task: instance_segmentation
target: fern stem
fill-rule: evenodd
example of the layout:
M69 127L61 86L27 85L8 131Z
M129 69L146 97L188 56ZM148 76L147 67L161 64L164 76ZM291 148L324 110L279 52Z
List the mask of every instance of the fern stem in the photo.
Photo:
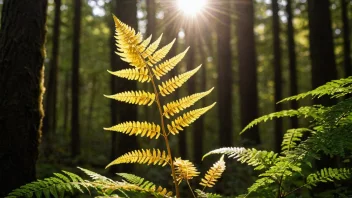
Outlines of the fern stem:
M192 193L193 197L196 198L196 197L190 185L188 180L186 180L189 188Z
M155 95L155 101L156 101L160 116L162 133L163 133L168 154L170 157L170 164L172 173L173 181L176 193L176 197L179 198L180 198L180 194L178 185L176 179L175 169L172 157L172 154L168 138L168 136L165 129L165 124L164 117L162 112L162 108L160 100L158 91L157 90L156 84L154 80L153 74L150 68L151 67L147 65L148 71L150 75L151 80L153 87Z

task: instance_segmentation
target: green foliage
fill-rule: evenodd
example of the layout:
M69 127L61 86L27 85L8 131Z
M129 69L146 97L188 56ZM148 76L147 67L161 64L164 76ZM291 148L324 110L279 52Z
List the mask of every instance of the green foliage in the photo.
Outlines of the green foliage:
M276 118L297 116L298 117L311 117L310 128L305 128L289 129L284 135L282 143L281 154L267 151L259 151L253 148L233 147L216 149L205 154L204 157L214 154L223 154L238 161L255 167L255 170L260 170L258 178L248 189L248 193L238 197L273 197L275 193L277 197L287 197L302 188L310 189L316 186L320 183L333 182L350 179L352 168L338 168L326 167L316 172L314 161L319 160L323 155L332 157L337 155L343 160L339 162L343 167L343 161L347 157L345 153L350 153L352 149L352 136L351 132L352 128L352 98L348 98L340 101L336 104L328 107L318 105L302 107L296 110L285 110L269 114L256 119L247 125L241 133L262 122ZM315 90L285 99L283 101L303 98L307 96L320 97L328 94L332 98L336 98L344 96L352 92L352 78L347 78L333 81L319 87Z

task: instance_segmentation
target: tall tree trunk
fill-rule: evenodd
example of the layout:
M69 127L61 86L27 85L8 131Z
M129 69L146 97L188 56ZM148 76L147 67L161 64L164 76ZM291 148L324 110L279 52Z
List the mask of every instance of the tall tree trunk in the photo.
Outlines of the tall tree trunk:
M336 79L337 75L335 59L333 38L332 31L331 21L330 6L329 0L308 0L308 9L309 27L310 53L312 68L312 87L315 88L326 83L327 82ZM329 157L323 155L317 163L317 170L326 167L336 166L333 160ZM335 101L330 100L327 96L314 100L314 104L332 105ZM314 189L314 193L318 193L331 189L331 185L325 184L320 184Z
M70 84L70 71L66 71L65 74L65 81L63 94L64 108L63 117L64 115L64 122L63 126L64 130L65 133L69 131L68 124L70 114L69 113L69 102L70 98L69 94Z
M337 78L337 75L335 59L333 39L331 22L330 5L329 0L308 0L308 6L309 28L310 32L309 36L310 44L310 53L312 68L312 87L315 88L326 83L327 82ZM328 97L323 98L319 99L315 99L314 102L326 105L332 104L332 102Z
M296 53L295 49L296 47L294 37L293 17L292 10L292 2L291 0L287 0L286 10L287 14L287 32L289 60L289 64L290 84L290 95L297 95L298 93L297 81L296 60ZM293 128L297 128L298 126L298 118L296 117L292 117L291 120L291 127ZM297 109L298 107L298 103L296 100L292 100L291 103L291 108L293 109Z
M0 35L0 185L0 197L3 197L15 188L34 180L36 176L35 166L38 155L38 148L41 132L43 113L42 105L44 68L43 64L45 56L45 50L44 46L46 31L45 27L46 23L47 0L5 0L3 5Z
M81 0L74 0L74 7L73 32L74 30L73 36L72 69L72 82L71 80L72 86L72 107L71 130L71 153L74 158L80 154L80 133L79 128L80 130L79 121L79 82L80 84L79 77L80 51L80 44L81 22L81 12L82 4Z
M222 1L218 3L219 9L223 11L218 14L217 33L218 63L218 84L217 88L218 94L218 102L219 136L219 142L221 147L226 146L232 146L233 140L232 142L233 137L232 106L233 101L232 92L232 83L233 81L232 76L231 49L230 43L231 37L231 26L230 9L231 5L229 1Z
M117 17L122 21L130 26L135 29L138 29L137 18L137 0L120 0L118 6L118 13ZM129 121L133 121L137 120L137 105L132 105L125 103L117 102L118 107L119 119L120 117L119 123ZM118 142L117 149L118 147L117 157L130 151L138 148L137 138L134 136L128 136L121 134L120 139L119 137ZM118 92L130 90L136 90L137 85L135 81L128 80L119 78L117 78L117 82L118 86L117 88ZM128 68L130 68L129 64L125 62L118 58L117 61L118 70ZM121 165L119 170L125 172L132 170L133 166L129 165Z
M111 35L110 36L110 64L112 71L117 71L118 69L118 58L115 53L116 49L115 40L115 26L112 19L109 20L109 21ZM110 100L110 108L111 126L118 124L118 109L117 105L118 103L114 100ZM112 132L114 133L111 133L111 150L110 159L111 161L115 159L118 155L117 144L118 146L117 133ZM118 92L117 85L117 77L112 75L111 75L110 84L111 93L116 93ZM112 0L110 5L111 7L111 13L118 15L117 8L117 6L118 0ZM116 166L114 166L109 169L109 172L113 174L117 172L118 171Z
M343 29L343 35L344 45L343 43L344 49L344 65L345 77L351 76L352 74L351 54L351 49L350 30L348 17L348 13L349 1L347 0L341 0L342 15Z
M273 61L274 69L275 93L274 97L274 101L277 102L282 99L282 73L281 68L282 70L281 61L281 51L280 46L281 48L280 33L280 23L278 14L279 10L278 4L277 0L272 0L273 23L273 45L274 57ZM281 143L283 139L283 135L282 133L283 127L282 120L280 119L276 119L275 124L275 151L279 152L281 149ZM275 105L275 111L281 111L282 107L281 103Z
M251 121L258 117L258 100L257 77L257 66L255 45L254 32L254 14L253 1L251 0L244 3L240 2L236 4L236 12L238 16L237 21L236 27L238 38L239 67L240 85L241 127L245 127ZM260 144L260 138L259 134L258 127L255 126L247 132L242 135L243 140L245 145L256 145Z
M50 132L55 133L56 127L56 114L57 92L57 84L58 68L59 50L60 30L61 4L61 0L55 0L55 12L54 16L53 37L53 45L50 65L49 70L49 76L48 81L49 81L47 90L47 94L45 106L45 112L46 116L44 117L43 124L43 133L45 138ZM49 144L50 146L50 142L46 142Z

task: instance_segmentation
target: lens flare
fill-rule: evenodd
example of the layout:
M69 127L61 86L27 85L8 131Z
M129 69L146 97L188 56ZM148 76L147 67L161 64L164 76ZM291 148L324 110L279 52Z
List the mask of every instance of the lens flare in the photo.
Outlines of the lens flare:
M177 2L179 9L185 13L186 15L190 15L193 16L202 11L206 4L206 0L177 0Z

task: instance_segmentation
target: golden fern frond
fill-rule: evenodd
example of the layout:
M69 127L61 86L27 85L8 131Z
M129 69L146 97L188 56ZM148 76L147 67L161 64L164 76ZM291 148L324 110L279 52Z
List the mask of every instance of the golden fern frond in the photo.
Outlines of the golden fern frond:
M197 93L190 96L187 96L178 100L171 102L163 106L163 115L168 118L169 118L175 114L176 114L185 109L191 106L199 100L204 97L208 95L214 88L211 88L211 89L205 92Z
M176 40L175 38L173 41L159 50L155 52L152 56L148 57L148 65L151 66L152 66L160 61L165 57L172 47Z
M160 93L163 96L170 94L175 91L175 89L179 88L180 87L191 77L200 69L201 65L196 68L190 71L184 73L178 76L176 76L164 82L160 85L158 85Z
M142 35L139 33L136 34L135 30L126 24L122 22L115 16L113 16L115 24L116 34L115 39L116 37L116 45L118 49L119 52L116 52L121 58L124 61L129 63L129 64L138 68L145 67L146 65L144 59L140 56L141 51L138 51L144 47L139 45L141 43L143 44L142 40Z
M183 160L180 158L176 158L174 162L175 169L176 179L179 184L183 181L181 180L189 180L194 178L192 177L195 177L199 175L199 173L193 163L188 160Z
M148 56L149 58L155 51L159 46L161 39L163 35L162 33L159 38L147 47L147 49L141 53L141 55L145 60Z
M148 69L144 67L145 68L139 68L141 69L136 68L132 69L125 69L113 72L108 70L109 73L113 75L117 76L121 78L125 78L131 80L136 80L143 83L144 82L148 82L152 79L149 77L148 70Z
M138 136L139 135L142 137L146 136L146 137L158 139L158 138L160 135L160 126L154 123L142 122L135 121L131 121L129 122L125 122L112 127L106 128L103 129L106 130L120 132L130 135L134 135Z
M146 47L147 48L151 41L152 37L152 35L151 35L146 39L142 42L142 43L138 45L138 51L141 52L145 51Z
M154 68L152 68L152 70L155 76L158 80L167 73L175 67L184 57L189 49L189 46L185 51L177 55L170 59L165 61Z
M113 95L104 95L105 97L117 100L123 102L129 103L131 104L146 105L150 106L154 101L155 99L155 95L156 94L142 91L127 91L125 92L120 93Z
M160 151L159 149L152 149L154 150L146 149L140 149L142 150L137 150L129 152L119 157L106 166L106 168L111 167L109 166L118 164L127 163L133 163L146 164L150 165L151 164L164 166L169 163L171 159L169 155L164 151Z
M167 127L170 133L174 135L179 133L179 131L182 131L184 127L187 127L202 115L212 108L216 103L215 101L213 104L206 107L190 111L190 112L185 113L181 116L180 116L173 121L172 120L171 124L168 124Z
M205 187L209 187L209 188L213 187L219 178L221 178L222 174L225 170L226 166L225 167L224 154L220 159L219 161L218 161L209 169L204 177L204 178L201 179L200 185L204 186Z

